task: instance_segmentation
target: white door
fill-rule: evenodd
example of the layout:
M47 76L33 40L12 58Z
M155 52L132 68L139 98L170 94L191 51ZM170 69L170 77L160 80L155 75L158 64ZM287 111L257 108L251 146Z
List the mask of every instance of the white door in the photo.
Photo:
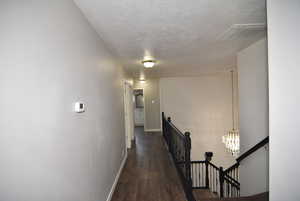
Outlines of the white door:
M125 81L124 94L124 100L125 118L125 124L126 142L126 146L127 148L131 148L131 142L133 138L134 140L134 125L133 106L133 90L130 84L126 82Z

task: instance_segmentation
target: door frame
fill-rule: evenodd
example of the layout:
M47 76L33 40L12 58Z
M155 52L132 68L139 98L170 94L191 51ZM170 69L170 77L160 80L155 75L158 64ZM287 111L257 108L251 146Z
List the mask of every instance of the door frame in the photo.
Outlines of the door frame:
M124 113L125 131L125 140L126 148L129 149L132 147L132 140L134 136L134 125L133 112L133 91L131 83L130 83L127 81L125 81L124 84Z

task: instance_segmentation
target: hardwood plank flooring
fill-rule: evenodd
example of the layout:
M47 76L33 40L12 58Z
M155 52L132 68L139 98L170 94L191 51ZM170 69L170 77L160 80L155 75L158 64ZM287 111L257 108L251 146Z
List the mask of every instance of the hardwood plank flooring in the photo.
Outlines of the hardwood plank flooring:
M112 201L186 201L184 193L178 176L174 165L165 147L164 146L163 139L160 133L144 133L143 127L137 127L135 130L135 134L136 138L134 147L128 152L128 158L115 190Z
M211 198L218 198L218 195L214 193L213 194L210 190L204 189L195 189L194 191L193 189L193 194L195 199L200 201L201 199L201 201Z

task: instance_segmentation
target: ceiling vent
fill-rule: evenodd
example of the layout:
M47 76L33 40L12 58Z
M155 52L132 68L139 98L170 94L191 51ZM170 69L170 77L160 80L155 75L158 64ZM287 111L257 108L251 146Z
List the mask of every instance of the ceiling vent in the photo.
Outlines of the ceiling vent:
M257 34L257 33L266 31L266 24L264 23L255 23L251 24L234 24L228 29L217 37L217 40L234 40L243 37L253 36L253 34Z

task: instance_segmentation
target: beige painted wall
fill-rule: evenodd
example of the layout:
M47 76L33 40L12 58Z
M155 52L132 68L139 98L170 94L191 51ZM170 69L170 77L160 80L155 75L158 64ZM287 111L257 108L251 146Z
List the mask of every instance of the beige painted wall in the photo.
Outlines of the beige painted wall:
M157 131L161 130L160 103L159 83L159 79L147 79L145 82L135 81L134 86L134 88L142 88L144 91L144 99L145 103L144 107L145 117L145 130L148 131Z
M9 0L0 2L0 89L1 93L0 104L1 108L0 123L0 201L106 201L124 156L125 150L123 91L124 72L107 49L76 6L72 0L28 1ZM86 113L73 113L73 103L79 100L86 104Z
M222 142L222 136L230 129L232 129L231 94L231 73L222 73L218 74L196 77L186 77L164 78L160 79L161 97L161 108L166 114L166 115L171 117L174 124L183 132L187 131L191 132L192 144L192 160L204 160L204 152L211 151L214 153L213 162L218 166L228 167L234 164L235 161L233 156L225 150L225 146ZM236 84L236 76L235 78L235 86Z
M268 96L268 78L267 45L266 39L261 39L247 48L239 52L237 58L239 77L240 122L240 132L241 154L245 152L269 135L269 130L268 105L269 101ZM241 195L246 196L268 191L268 151L262 148L241 162L240 171Z

